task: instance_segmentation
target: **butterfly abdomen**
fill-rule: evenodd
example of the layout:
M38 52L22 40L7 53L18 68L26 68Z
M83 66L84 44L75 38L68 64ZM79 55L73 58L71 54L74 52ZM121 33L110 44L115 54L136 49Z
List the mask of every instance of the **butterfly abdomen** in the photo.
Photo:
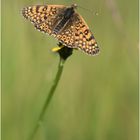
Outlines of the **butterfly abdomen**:
M63 28L73 15L74 14L74 10L72 6L71 8L67 8L64 12L64 14L61 21L56 25L53 31L54 34L58 34Z

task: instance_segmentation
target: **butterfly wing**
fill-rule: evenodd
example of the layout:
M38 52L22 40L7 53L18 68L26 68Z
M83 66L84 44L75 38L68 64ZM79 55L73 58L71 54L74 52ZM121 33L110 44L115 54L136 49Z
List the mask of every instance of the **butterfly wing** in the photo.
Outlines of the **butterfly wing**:
M61 5L39 5L35 6L31 6L23 8L22 13L25 18L30 20L38 30L50 34L48 35L52 35L58 39L58 41L70 48L75 48L79 49L88 54L93 55L98 53L99 52L99 48L95 39L93 35L88 26L84 20L79 14L75 12L64 27L63 28L57 35L55 35L52 33L54 28L56 24L61 21L65 12L65 9L68 7Z
M77 48L90 55L94 55L98 53L99 52L99 48L95 39L93 35L88 26L84 20L79 14L75 12L75 13L64 28L59 35L56 36L57 38L60 42L68 47L73 48Z
M59 16L66 8L66 6L60 5L37 5L35 6L31 6L23 8L22 13L22 14L26 19L30 20L39 31L42 31L46 33L51 34L52 31L55 26L56 23L60 20L61 16Z

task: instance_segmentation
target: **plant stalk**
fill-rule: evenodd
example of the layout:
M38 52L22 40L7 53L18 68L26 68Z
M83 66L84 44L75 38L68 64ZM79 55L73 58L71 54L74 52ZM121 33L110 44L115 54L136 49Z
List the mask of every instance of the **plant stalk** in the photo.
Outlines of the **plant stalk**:
M34 129L33 130L32 134L30 135L29 140L33 140L35 135L37 132L41 123L42 122L43 122L44 117L46 112L47 112L48 107L53 96L59 81L62 73L65 60L60 57L60 60L58 66L58 71L57 71L55 79L52 86L50 90L47 98L41 112L37 121L37 123Z

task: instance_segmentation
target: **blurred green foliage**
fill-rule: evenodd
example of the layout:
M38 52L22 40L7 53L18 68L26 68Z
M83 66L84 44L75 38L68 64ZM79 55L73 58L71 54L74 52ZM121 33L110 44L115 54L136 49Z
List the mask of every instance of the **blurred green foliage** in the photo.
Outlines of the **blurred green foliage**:
M2 140L27 140L28 137L35 125L41 109L43 105L56 73L59 59L58 55L51 52L51 49L56 46L57 41L51 37L41 33L34 29L32 24L28 22L21 16L20 11L23 7L36 4L61 4L68 5L75 3L85 8L99 13L98 17L87 11L79 8L77 10L84 18L93 32L101 51L99 55L94 57L89 56L79 51L74 51L73 55L69 58L65 64L62 76L48 111L44 122L41 126L39 131L36 135L36 140L133 140L138 140L138 0L131 1L123 0L86 0L88 1L80 0L72 1L64 0L57 1L29 0L2 0Z

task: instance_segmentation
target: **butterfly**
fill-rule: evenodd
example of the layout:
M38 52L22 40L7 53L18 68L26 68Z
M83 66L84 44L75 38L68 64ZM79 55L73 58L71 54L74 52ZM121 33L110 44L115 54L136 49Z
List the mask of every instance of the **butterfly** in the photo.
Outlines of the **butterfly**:
M72 6L56 5L41 5L29 6L22 9L22 14L26 19L30 20L33 24L35 28L54 37L61 43L69 48L73 48L78 49L86 53L86 54L93 55L97 54L99 52L99 48L95 39L93 35L88 26L82 17L82 16L77 13L75 9L77 8L77 5L75 4L70 5Z

